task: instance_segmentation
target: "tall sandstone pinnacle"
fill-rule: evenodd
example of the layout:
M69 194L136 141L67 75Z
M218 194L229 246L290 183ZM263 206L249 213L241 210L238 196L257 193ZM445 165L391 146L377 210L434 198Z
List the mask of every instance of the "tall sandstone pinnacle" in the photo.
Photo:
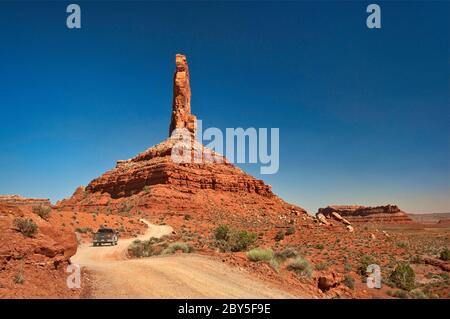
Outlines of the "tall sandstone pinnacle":
M94 179L85 187L78 188L71 198L63 200L57 204L60 208L79 209L87 211L118 208L123 202L133 202L136 210L155 213L162 212L184 212L204 214L212 214L216 209L243 215L252 212L264 212L271 214L291 211L294 206L285 202L273 193L270 186L248 174L226 160L223 156L204 146L195 137L196 117L191 114L191 93L189 81L189 71L185 55L176 54L176 67L173 82L173 93L172 114L168 138L130 159L117 161L116 167ZM187 129L192 136L191 143L186 143L186 149L194 151L201 150L203 155L207 154L220 156L223 160L216 162L201 161L181 162L173 161L172 152L180 142L180 137L171 135L175 129ZM305 211L300 207L295 207L296 211Z
M172 112L171 121L169 129L169 135L170 137L175 129L187 128L195 137L195 129L196 117L191 114L191 107L190 103L191 99L191 94L189 73L189 69L185 55L180 54L176 54L176 68L173 81L173 93Z

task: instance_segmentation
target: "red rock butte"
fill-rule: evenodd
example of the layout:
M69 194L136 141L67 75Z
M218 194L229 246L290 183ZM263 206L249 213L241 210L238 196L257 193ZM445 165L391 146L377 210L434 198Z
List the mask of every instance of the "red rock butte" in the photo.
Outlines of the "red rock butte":
M318 212L326 216L330 215L332 212L336 212L348 220L355 223L366 223L370 222L377 223L394 223L405 224L414 223L414 221L404 212L400 210L398 206L394 205L389 205L373 207L369 207L353 205L332 205L325 208L319 208Z
M196 117L191 114L191 91L188 65L185 55L177 54L175 71L173 81L173 95L171 121L169 127L169 138L130 159L117 161L116 167L90 182L86 188L79 188L70 199L63 200L57 204L63 207L85 207L103 205L110 199L118 200L132 196L139 196L144 199L139 201L140 207L163 210L167 209L188 210L193 211L206 209L203 201L213 201L218 195L223 194L221 206L234 205L241 202L267 209L277 207L278 211L293 208L272 193L271 186L245 173L240 169L230 163L222 156L203 146L195 139ZM200 154L204 159L213 155L222 160L218 162L207 161L182 163L174 162L171 156L175 145L180 145L180 138L173 133L175 129L187 129L192 138L190 143L184 144L184 151ZM296 210L305 211L298 206Z

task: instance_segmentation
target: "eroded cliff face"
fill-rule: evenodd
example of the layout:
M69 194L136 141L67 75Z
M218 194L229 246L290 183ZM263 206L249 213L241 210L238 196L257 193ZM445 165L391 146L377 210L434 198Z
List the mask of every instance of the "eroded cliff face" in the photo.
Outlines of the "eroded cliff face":
M79 296L80 290L68 288L66 283L67 275L65 271L70 262L70 258L77 252L77 240L74 232L68 232L53 225L33 212L31 206L21 204L17 205L0 203L0 231L1 235L0 248L0 290L0 298L21 298L40 297L44 298L73 297ZM28 227L35 227L35 232L30 235ZM29 223L18 226L25 222ZM26 224L28 228L24 228Z
M181 192L192 193L207 189L218 191L254 193L269 198L274 197L270 186L265 184L262 180L258 180L247 174L235 166L226 162L220 163L174 163L171 156L171 152L177 140L169 139L128 161L122 161L117 164L116 168L95 179L86 187L86 191L90 193L101 192L110 194L114 199L139 193L146 187L156 185L171 185Z
M319 208L318 212L326 216L330 215L331 213L336 212L351 222L362 223L374 222L375 223L413 223L413 221L406 213L402 211L395 205L389 205L373 207L369 207L354 205L334 205L324 208Z

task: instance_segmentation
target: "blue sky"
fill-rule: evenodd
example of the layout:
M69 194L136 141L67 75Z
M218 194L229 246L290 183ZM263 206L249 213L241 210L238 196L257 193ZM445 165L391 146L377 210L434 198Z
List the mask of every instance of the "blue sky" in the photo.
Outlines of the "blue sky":
M2 76L0 91L1 124L0 129L0 193L50 198L54 201L71 195L77 186L84 185L115 165L116 160L129 158L167 137L171 108L174 55L179 52L187 55L191 73L192 109L205 126L225 127L280 127L280 171L274 175L259 176L259 165L242 165L245 170L271 184L275 193L312 211L329 204L354 204L371 205L393 203L410 212L450 212L449 124L449 2L379 2L382 12L382 29L370 30L365 25L367 2L291 2L283 3L253 2L213 3L105 2L78 2L82 10L82 30L68 30L65 25L67 2L0 2L0 69Z

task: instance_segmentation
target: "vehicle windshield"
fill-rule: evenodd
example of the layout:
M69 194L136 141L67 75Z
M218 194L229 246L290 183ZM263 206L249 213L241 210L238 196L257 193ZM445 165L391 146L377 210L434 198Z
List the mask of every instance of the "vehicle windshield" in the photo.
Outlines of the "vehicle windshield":
M113 233L114 231L113 229L107 228L101 228L97 231L100 233Z

